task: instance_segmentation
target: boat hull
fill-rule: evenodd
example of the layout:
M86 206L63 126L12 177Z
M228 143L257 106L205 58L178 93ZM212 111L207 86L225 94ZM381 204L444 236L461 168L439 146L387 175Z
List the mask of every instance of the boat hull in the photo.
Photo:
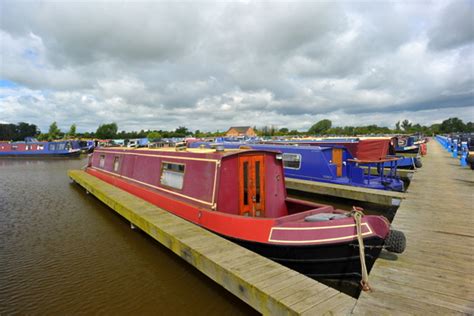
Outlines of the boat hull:
M342 244L320 245L294 246L290 246L256 243L222 236L246 248L307 276L318 280L323 279L344 279L353 280L358 282L361 278L361 267L358 242L354 241ZM384 241L379 238L364 239L366 267L369 273L381 251Z
M0 158L62 158L79 157L81 153L80 151L74 151L76 152L60 153L24 153L26 152L20 153L0 153Z

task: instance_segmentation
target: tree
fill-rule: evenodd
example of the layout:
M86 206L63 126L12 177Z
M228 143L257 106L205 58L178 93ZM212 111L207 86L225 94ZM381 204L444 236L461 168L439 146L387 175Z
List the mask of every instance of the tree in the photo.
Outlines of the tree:
M402 121L401 126L404 131L407 132L412 125L412 123L411 123L406 119Z
M287 128L281 128L280 127L279 132L281 135L285 135L289 133L289 129Z
M68 133L69 136L71 137L75 137L76 135L76 124L72 124Z
M151 132L150 131L147 135L148 140L151 142L160 140L162 137L162 136L159 132L155 131Z
M460 118L454 117L443 121L440 126L440 131L444 133L461 132L463 132L466 128L466 126Z
M117 124L115 122L113 123L107 124L103 124L99 126L96 132L96 137L97 137L101 139L110 139L115 138L118 130Z
M175 131L174 136L177 137L185 137L191 133L187 128L183 126L179 126Z
M327 119L322 119L324 120L321 120L312 126L311 127L308 131L308 134L322 134L326 131L330 129L332 125L332 123L331 121Z
M468 122L467 124L466 122L465 131L466 132L473 133L474 131L474 123L472 122Z
M402 122L398 121L395 125L395 129L396 131L400 131L401 130L400 127L400 123Z
M50 125L48 133L48 139L53 140L58 138L61 131L60 130L58 127L56 122L54 122Z

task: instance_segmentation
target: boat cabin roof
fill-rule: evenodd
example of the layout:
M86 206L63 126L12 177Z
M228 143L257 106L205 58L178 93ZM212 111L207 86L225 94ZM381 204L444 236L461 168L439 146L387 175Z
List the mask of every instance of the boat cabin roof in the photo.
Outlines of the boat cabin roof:
M105 147L100 149L99 147L98 152L103 151L107 152L132 153L142 154L146 153L151 154L155 154L159 155L160 153L175 154L179 153L185 156L191 156L189 157L198 156L205 156L209 158L216 159L221 159L227 157L244 153L261 152L273 152L277 153L280 152L276 150L258 149L252 149L248 148L242 149L231 149L217 150L213 148L187 148L185 147L181 148L177 147L149 148L136 148L114 147Z

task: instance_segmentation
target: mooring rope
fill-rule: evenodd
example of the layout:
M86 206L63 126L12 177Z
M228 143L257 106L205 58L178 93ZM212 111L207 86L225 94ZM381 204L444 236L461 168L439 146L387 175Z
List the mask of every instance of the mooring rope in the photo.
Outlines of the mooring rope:
M360 284L363 291L370 291L371 289L368 282L368 275L367 268L365 260L365 251L361 225L363 215L362 208L357 207L353 207L352 215L355 220L357 231L357 235L359 246L359 250L361 266L362 280L361 278Z

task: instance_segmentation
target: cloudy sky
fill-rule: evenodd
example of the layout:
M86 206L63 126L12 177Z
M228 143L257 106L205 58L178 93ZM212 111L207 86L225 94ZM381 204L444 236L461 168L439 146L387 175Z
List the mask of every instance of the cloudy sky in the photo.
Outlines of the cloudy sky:
M14 123L24 121L38 125L44 132L54 120L65 131L75 122L79 131L94 131L99 124L117 122L120 130L173 129L180 126L207 131L225 130L232 125L271 125L304 131L320 119L329 118L338 126L375 124L393 127L398 120L406 118L416 123L431 124L455 115L466 121L474 121L474 0L434 1L347 1L265 2L249 1L233 2L183 1L179 2L95 1L61 2L0 0L0 122Z

